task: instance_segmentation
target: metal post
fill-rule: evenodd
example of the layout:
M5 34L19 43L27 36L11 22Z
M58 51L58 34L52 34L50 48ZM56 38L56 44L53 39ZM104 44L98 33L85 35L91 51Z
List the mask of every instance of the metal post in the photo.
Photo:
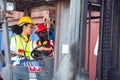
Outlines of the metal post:
M80 9L81 9L80 13L81 11L80 16L81 14L80 21L80 30L79 35L80 33L79 38L79 51L80 57L79 55L80 58L79 59L80 63L79 61L79 67L80 65L79 69L85 68L85 47L86 43L85 45L86 41L86 30L87 18L88 4L88 0L81 0L81 4Z
M81 78L77 77L77 75L80 76L80 72L81 68L84 68L85 60L85 51L86 29L87 12L87 4L88 6L87 0L72 0L68 1L61 1L61 4L57 5L57 6L59 9L60 10L56 12L60 14L57 14L57 21L58 21L56 25L59 25L56 28L56 36L55 40L57 44L55 47L56 54L59 59L56 60L59 60L55 62L58 67L58 72L59 74L59 69L61 73L57 76L59 76L59 80L64 80L60 77L64 77L64 79L65 80L78 80ZM62 63L66 63L65 64L61 66ZM63 69L66 67L67 67L67 70ZM73 67L76 70L72 70ZM69 75L69 70L70 72L71 75ZM75 76L72 75L76 75L76 79ZM65 75L61 74L64 73ZM64 50L65 48L65 52ZM67 47L64 47L65 46ZM72 63L74 64L71 64ZM69 65L70 64L72 65Z
M6 17L4 16L5 6L5 0L0 0L0 5L2 12L3 10L2 21L3 22L2 25L3 35L4 41L3 39L4 44L3 42L4 46L5 56L5 63L7 68L5 70L6 73L2 74L5 78L4 74L5 76L6 74L6 80L12 80L12 73L11 64L10 60L11 62L10 57L11 56L10 53L9 43L8 30L8 25Z
M69 54L71 54L71 58L75 69L74 72L75 77L74 80L82 80L80 79L80 75L79 71L80 73L79 69L80 71L79 66L80 61L79 60L80 56L79 51L80 50L79 47L79 37L80 33L79 35L80 29L80 19L81 15L80 17L80 12L81 8L80 10L81 6L80 8L81 4L80 5L81 1L82 0L71 0L70 5L70 15L69 30L69 38L70 52Z
M113 17L113 4L114 6L113 1L115 0L102 0L102 4L101 15L100 32L99 41L100 39L99 44L98 55L97 59L98 57L98 64L97 62L98 66L97 69L98 75L97 73L98 80L110 80L109 78L109 76L110 78L109 73L111 69L111 50L112 46L111 45L112 41L111 43L112 38L111 34L112 30L111 32L112 27L111 29L113 22L112 23Z
M61 12L61 2L57 2L57 11L56 15L57 13L56 18L57 19L56 22L55 32L56 30L55 39L55 51L56 55L55 53L54 64L54 75L55 75L58 68L59 62L59 41L60 37L59 39L60 35L60 18L61 14L60 16Z
M87 11L88 1L86 0L71 0L70 9L70 20L69 27L70 31L69 29L70 32L69 35L70 33L69 37L70 37L69 41L70 39L69 43L70 47L71 47L73 48L69 50L71 50L70 53L70 54L74 54L71 56L74 58L72 58L77 65L76 68L77 68L75 73L76 77L75 75L75 80L80 80L88 78L88 74L87 76L85 70L84 72L85 64L85 45L86 41L85 43L86 39L86 29L87 15ZM75 57L72 56L77 56Z
M4 16L4 21L2 25L3 32L3 36L4 40L3 39L4 44L5 54L5 58L6 66L9 65L11 65L11 62L10 57L11 56L10 53L9 43L10 45L9 41L9 37L8 33L9 35L8 30L8 25L7 20Z
M71 61L68 61L69 53L68 48L69 44L68 43L70 38L69 37L69 30L68 32L69 28L69 20L70 12L69 14L70 5L70 1L69 0L65 1L58 1L57 4L57 16L56 20L57 18L56 22L57 20L56 25L56 29L55 33L56 31L55 42L55 67L54 71L55 69L54 73L56 78L54 79L57 80L71 80L67 78L69 78L72 76L68 77L69 73L70 70L69 71L68 69L70 69L70 66L68 66L68 63ZM65 69L63 68L67 68L67 70ZM65 65L62 64L66 63L65 64Z
M87 69L89 74L90 61L90 53L91 49L90 51L91 43L90 45L91 39L90 41L91 35L91 10L89 10L89 19L88 32L88 62ZM90 5L91 5L91 4L90 3Z

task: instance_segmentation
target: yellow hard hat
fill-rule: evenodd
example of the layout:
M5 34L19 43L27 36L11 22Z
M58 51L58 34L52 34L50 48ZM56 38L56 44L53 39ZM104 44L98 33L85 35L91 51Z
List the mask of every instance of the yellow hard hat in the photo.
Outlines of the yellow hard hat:
M34 24L32 19L28 16L24 16L20 18L18 22L18 26L19 25L26 23L29 23Z

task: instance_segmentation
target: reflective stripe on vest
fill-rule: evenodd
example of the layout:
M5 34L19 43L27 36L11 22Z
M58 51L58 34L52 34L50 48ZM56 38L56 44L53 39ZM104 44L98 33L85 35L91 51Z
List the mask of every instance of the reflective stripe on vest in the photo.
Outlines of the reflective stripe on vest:
M48 41L44 41L42 44L41 41L38 40L37 43L38 46L48 44Z
M30 50L32 46L32 40L28 41L26 44L25 49L24 49L22 41L20 35L16 35L15 38L16 38L17 50L21 49L26 51L26 52L21 54L24 56L24 53L27 57L31 57L31 52L30 54L31 50Z

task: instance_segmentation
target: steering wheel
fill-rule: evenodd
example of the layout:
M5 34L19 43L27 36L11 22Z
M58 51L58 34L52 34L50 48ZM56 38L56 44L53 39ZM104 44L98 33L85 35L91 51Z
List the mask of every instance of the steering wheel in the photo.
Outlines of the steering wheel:
M43 51L36 50L41 47L47 47L45 48L50 47L55 48L53 46L49 44L44 44L46 45L41 45L36 47L36 48L32 50L31 55L33 58L33 59L38 60L42 60L43 58L43 56L49 56L47 55L52 54L53 50L49 51L47 51L41 50Z

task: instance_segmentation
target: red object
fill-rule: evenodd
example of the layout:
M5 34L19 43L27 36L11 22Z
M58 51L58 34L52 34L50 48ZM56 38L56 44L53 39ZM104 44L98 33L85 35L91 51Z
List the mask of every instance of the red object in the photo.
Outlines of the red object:
M47 52L49 53L48 56L51 57L53 56L52 52L55 50L51 50ZM51 48L51 46L47 46L46 48Z
M54 55L51 53L47 55L50 57L52 57Z
M29 69L30 72L41 72L42 70L42 68L37 66L30 66Z
M54 45L54 40L49 40L49 45L50 43L53 47Z
M36 66L35 68L36 72L41 72L43 70L41 69L43 68L39 67Z
M26 51L22 49L18 49L19 54L20 53L24 53Z
M47 30L47 27L42 23L37 25L35 33L37 33L41 31Z

